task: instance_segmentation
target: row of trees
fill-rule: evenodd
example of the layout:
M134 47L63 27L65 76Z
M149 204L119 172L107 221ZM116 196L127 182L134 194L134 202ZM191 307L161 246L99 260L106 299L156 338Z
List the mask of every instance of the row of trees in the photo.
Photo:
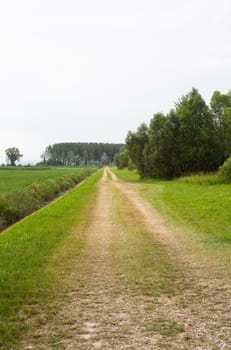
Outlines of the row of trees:
M49 145L45 150L42 155L42 163L49 165L75 166L82 165L106 165L112 163L114 160L115 154L119 152L124 146L124 144L97 143L96 143L58 143L53 145Z
M115 157L116 165L120 168L134 165L137 169L141 177L150 177L171 178L189 173L215 171L231 154L231 91L224 95L218 91L213 92L209 107L197 90L194 87L188 94L179 99L174 108L166 115L159 113L155 114L151 120L148 127L144 122L138 128L136 132L129 131L126 140L126 147Z

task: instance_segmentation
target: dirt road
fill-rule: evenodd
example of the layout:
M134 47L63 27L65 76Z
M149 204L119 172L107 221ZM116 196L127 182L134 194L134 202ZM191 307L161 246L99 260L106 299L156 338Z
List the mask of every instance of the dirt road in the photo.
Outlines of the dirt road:
M176 234L158 214L141 199L137 185L130 185L120 181L106 168L98 187L97 201L85 227L87 242L81 254L74 260L71 273L64 278L64 282L67 286L67 292L64 299L55 306L57 314L53 319L40 327L34 336L23 345L23 349L64 349L68 350L85 349L201 349L230 349L230 325L231 321L230 298L230 282L225 272L211 261L192 250L186 242L180 241Z

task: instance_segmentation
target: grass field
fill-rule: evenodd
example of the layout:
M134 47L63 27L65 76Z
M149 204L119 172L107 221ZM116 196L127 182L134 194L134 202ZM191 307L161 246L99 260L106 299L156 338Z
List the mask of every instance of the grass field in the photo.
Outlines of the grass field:
M7 349L12 348L19 339L21 333L25 334L29 332L27 320L29 316L34 316L38 313L42 324L42 311L45 307L47 316L49 313L49 303L58 292L65 287L59 284L61 274L71 263L72 256L78 254L83 244L85 238L81 233L77 234L73 231L73 227L82 222L86 218L87 212L92 203L96 189L96 184L102 172L98 172L86 180L80 187L69 192L57 201L35 213L27 219L16 224L11 228L3 232L0 237L0 349ZM49 316L52 317L52 310Z
M155 180L141 180L136 172L124 170L121 171L114 168L113 171L123 180L131 182L137 182L143 184L147 184L143 190L144 196L148 199L151 204L163 214L176 220L180 223L190 225L193 229L206 235L204 238L208 244L219 244L231 242L231 184L220 184L215 175L204 175L187 177L176 180L169 181Z
M73 174L77 174L85 168L73 168L75 167L69 168L64 167L56 168L57 167L52 168L24 167L26 168L20 167L0 167L0 193L4 193L12 191L16 189L24 189L34 183L40 183L45 181L51 179L58 177Z
M93 172L96 170L92 168L37 168L31 167L30 169L21 167L15 168L0 168L0 227L2 228L17 221L40 207L54 198L60 193L65 191L73 187Z

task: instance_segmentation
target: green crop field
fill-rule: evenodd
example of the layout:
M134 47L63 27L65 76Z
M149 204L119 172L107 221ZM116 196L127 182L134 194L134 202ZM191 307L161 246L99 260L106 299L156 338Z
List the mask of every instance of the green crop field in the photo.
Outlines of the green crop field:
M2 167L0 169L0 193L5 193L11 191L15 189L24 189L33 183L40 183L49 179L55 178L61 176L80 173L85 169L83 168L73 168L75 167L69 168L64 167L62 168L44 168L30 167L32 168L24 167L26 168L20 167L14 167L10 168Z
M95 171L95 168L37 168L31 167L30 169L18 167L19 168L0 168L0 228L3 228L8 225L13 223L39 208L47 202L53 199L61 193L73 187Z

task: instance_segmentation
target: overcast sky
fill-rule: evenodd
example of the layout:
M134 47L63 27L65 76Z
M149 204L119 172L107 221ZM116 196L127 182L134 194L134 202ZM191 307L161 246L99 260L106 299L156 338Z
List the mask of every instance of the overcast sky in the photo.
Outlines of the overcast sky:
M149 123L153 114L160 111L167 112L181 96L189 92L194 85L208 102L215 89L225 93L231 89L231 0L195 0L191 1L179 0L15 0L7 0L0 3L0 115L1 119L0 140L0 162L5 162L5 148L17 146L23 154L23 161L38 160L46 146L59 142L106 142L119 143L124 141L128 130L135 130L142 121Z

